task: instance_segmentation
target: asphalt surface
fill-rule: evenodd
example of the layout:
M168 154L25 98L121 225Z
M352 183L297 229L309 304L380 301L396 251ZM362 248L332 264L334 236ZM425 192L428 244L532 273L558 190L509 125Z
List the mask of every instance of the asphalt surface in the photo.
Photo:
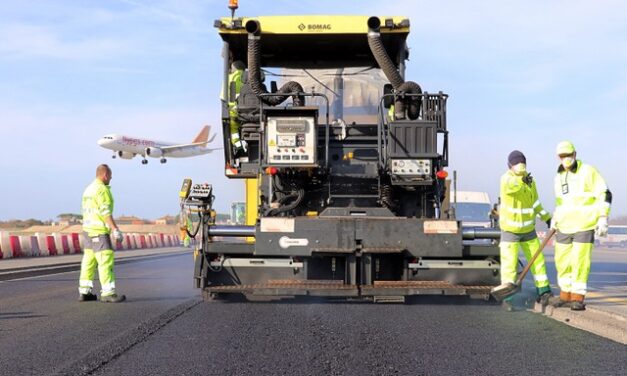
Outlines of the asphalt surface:
M627 347L617 343L527 311L509 313L502 311L498 305L462 298L418 298L405 305L379 305L357 302L337 302L318 300L293 300L266 302L227 301L201 302L191 282L192 262L190 253L117 265L118 289L128 295L128 301L120 304L80 303L76 301L78 272L0 282L0 375L78 374L117 375L381 375L409 374L414 375L516 375L620 375L627 374ZM521 294L519 304L530 297Z

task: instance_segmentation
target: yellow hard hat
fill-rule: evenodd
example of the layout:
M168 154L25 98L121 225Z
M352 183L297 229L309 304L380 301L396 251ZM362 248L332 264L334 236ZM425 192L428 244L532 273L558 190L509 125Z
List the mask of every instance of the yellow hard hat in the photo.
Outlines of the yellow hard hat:
M557 145L556 150L556 154L559 155L572 154L576 151L574 145L569 141L562 141Z

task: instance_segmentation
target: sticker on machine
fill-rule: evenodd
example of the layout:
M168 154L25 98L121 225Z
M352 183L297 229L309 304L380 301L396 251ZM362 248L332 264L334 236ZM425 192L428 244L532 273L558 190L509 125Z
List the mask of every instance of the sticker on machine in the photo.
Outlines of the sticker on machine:
M287 232L294 233L294 218L261 218L260 225L260 232Z
M284 249L294 246L307 246L309 243L308 239L304 238L290 238L286 236L284 236L279 239L279 246Z
M432 221L424 221L424 234L454 234L458 232L458 226L456 221L449 221L436 220Z

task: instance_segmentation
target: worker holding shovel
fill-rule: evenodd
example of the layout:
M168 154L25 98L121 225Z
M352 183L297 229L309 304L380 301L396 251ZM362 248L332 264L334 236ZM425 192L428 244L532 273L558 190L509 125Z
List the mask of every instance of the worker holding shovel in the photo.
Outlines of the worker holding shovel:
M541 248L535 229L536 216L538 216L549 225L551 218L550 214L544 210L539 200L536 185L526 168L526 158L522 152L515 150L508 155L508 171L501 177L500 186L501 207L499 211L500 217L501 238L500 245L501 273L501 285L493 289L493 293L500 291L508 291L512 292L520 288L516 282L516 269L518 261L518 255L521 247L526 258L531 264L530 269L533 275L537 292L538 302L547 305L549 299L552 295L549 281L547 276L544 257L541 252L533 262L531 257ZM511 294L506 294L507 297L503 300L503 307L509 311L513 310Z

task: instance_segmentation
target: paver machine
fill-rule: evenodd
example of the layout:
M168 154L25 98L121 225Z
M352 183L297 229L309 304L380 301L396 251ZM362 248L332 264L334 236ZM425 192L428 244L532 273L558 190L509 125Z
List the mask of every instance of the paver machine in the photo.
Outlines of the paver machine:
M182 191L184 207L194 208L201 216L201 245L195 254L194 281L207 300L226 294L347 297L387 301L404 301L407 296L425 294L489 297L490 288L499 284L499 253L496 244L473 239L496 239L499 232L493 229L464 228L449 207L448 152L447 93L423 91L419 84L405 79L410 23L405 17L351 16L274 16L266 17L227 17L214 22L223 43L224 79L222 97L222 117L226 177L246 180L246 226L216 224L211 214L215 198L210 184L193 184ZM246 148L235 148L232 141L234 126ZM231 81L236 69L241 70L241 81Z

